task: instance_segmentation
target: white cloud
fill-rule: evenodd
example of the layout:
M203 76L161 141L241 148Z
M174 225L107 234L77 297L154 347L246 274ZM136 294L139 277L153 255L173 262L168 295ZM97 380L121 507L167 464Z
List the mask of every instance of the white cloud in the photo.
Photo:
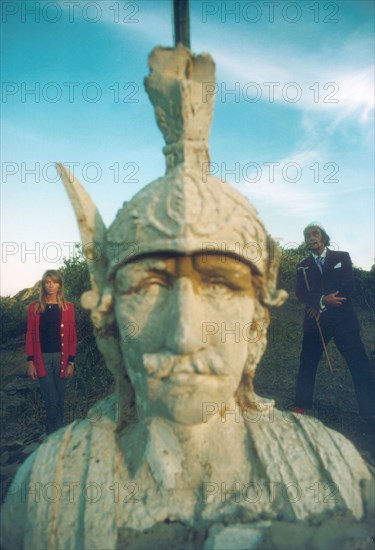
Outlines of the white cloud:
M258 85L262 93L261 100L285 105L286 107L295 108L312 115L323 114L335 126L350 117L363 126L369 124L374 108L374 64L353 61L361 58L361 45L358 46L358 54L350 61L339 52L327 59L323 52L318 51L307 59L300 52L293 56L281 47L276 50L253 50L251 57L232 50L229 54L221 45L213 47L213 55L221 73L221 78L225 80L229 89L233 89L235 83L239 82L246 98L246 85L252 82ZM247 97L252 101L256 97L256 87L249 88ZM356 43L351 46L356 50Z
M305 150L278 161L278 165L273 167L273 177L270 167L262 166L261 178L256 182L243 181L240 185L241 191L245 193L251 202L255 202L263 210L263 205L280 207L285 214L301 217L309 216L323 211L327 208L326 197L326 192L322 191L316 192L317 186L314 182L314 172L310 167L314 165L319 166L320 154L314 150Z

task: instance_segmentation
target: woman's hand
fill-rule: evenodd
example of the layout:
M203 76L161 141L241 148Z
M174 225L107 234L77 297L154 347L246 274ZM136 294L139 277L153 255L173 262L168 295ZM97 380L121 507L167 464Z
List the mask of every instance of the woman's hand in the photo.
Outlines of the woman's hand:
M27 374L29 377L30 378L34 380L37 380L37 371L35 366L33 362L29 360L27 370Z
M68 361L65 373L65 378L69 378L73 376L74 372L74 363Z

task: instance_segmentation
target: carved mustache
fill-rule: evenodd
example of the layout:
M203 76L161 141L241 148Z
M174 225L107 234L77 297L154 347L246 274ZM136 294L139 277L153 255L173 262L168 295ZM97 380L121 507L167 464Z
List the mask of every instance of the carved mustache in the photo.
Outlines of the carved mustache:
M143 354L143 364L148 374L154 378L161 379L171 376L183 373L189 374L210 375L221 375L225 374L226 363L220 351L214 349L192 355L176 355L165 353Z

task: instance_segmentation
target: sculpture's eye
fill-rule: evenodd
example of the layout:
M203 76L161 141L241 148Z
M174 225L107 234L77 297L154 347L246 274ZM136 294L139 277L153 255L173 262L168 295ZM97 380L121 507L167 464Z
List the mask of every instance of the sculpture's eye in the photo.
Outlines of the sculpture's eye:
M207 290L223 293L234 292L242 289L238 285L234 284L234 282L224 278L218 277L210 277L203 281L203 288L206 288Z
M139 292L144 289L149 289L161 287L165 288L169 288L171 283L169 277L163 275L155 274L151 274L143 278L137 286L135 290Z
M153 275L143 277L140 281L134 284L125 283L121 281L117 284L117 290L120 295L128 295L135 294L148 291L153 289L157 289L162 287L167 288L169 287L169 281L165 277L157 275Z
M151 285L169 286L168 282L165 278L158 276L150 276L143 280L142 279L141 285L142 287L153 286Z
M212 295L232 296L238 293L248 293L252 291L251 277L246 275L240 277L233 273L225 275L217 274L207 274L202 276L202 290Z

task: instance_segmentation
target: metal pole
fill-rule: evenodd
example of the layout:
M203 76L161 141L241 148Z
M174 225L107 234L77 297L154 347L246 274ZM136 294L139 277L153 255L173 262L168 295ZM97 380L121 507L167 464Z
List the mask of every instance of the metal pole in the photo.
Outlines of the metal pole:
M173 0L174 27L174 45L177 46L177 44L181 43L185 46L190 49L190 28L189 5L189 0Z

